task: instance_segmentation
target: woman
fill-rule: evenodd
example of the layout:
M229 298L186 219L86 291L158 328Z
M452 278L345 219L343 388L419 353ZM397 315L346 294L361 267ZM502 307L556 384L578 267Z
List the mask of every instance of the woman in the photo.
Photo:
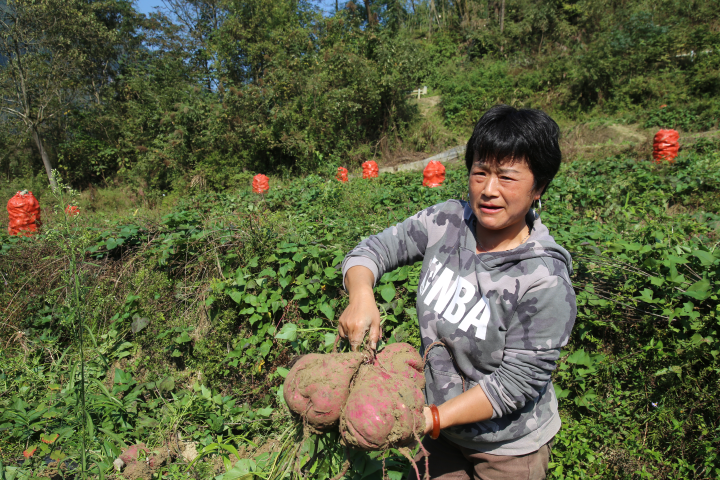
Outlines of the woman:
M426 364L426 397L424 446L430 453L430 477L434 479L545 479L552 439L561 427L551 375L562 348L567 342L576 317L576 301L570 278L572 269L570 254L555 242L533 208L559 169L561 158L557 124L543 112L500 105L487 111L477 124L467 146L465 160L469 175L469 202L450 200L422 211L399 224L364 240L347 256L343 264L344 283L351 301L339 320L339 334L357 348L369 330L370 347L374 348L380 337L380 316L373 296L373 284L386 272L417 261L423 261L417 296L417 309Z

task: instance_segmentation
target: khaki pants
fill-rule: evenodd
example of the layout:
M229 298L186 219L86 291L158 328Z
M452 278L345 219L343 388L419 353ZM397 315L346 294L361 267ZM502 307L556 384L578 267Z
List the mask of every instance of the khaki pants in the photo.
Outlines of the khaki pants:
M542 480L546 478L551 448L552 440L536 451L525 455L515 456L494 455L475 451L455 444L441 437L434 441L426 436L422 443L426 450L430 453L429 462L429 477L434 480ZM420 474L420 479L424 479L425 459L420 452L415 458ZM406 480L417 480L417 474L412 466Z

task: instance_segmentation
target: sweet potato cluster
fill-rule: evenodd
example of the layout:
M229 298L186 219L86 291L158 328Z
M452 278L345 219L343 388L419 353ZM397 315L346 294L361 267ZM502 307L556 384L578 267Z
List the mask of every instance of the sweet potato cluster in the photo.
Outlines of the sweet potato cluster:
M304 355L292 368L286 378L284 386L284 398L291 411L300 416L311 432L325 432L339 426L342 441L345 445L368 451L408 445L424 430L424 396L421 390L425 384L422 361L416 350L406 343L396 343L387 346L373 358L359 352Z

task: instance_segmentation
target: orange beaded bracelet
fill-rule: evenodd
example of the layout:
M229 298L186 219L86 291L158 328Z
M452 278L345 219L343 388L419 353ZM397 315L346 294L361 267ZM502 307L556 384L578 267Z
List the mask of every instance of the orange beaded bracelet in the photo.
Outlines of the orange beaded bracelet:
M429 406L431 411L433 419L433 427L430 436L433 439L437 439L440 434L440 422L439 411L436 405L433 404Z

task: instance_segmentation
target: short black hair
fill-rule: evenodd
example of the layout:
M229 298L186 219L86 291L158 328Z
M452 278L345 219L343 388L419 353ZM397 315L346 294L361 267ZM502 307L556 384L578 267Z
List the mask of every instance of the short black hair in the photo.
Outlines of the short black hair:
M544 185L543 193L560 168L562 157L559 145L559 128L556 122L542 111L531 109L517 109L508 105L497 105L485 112L476 125L466 147L465 158L466 168L470 171L476 157L487 163L502 162L506 159L526 160L534 177L534 189Z

